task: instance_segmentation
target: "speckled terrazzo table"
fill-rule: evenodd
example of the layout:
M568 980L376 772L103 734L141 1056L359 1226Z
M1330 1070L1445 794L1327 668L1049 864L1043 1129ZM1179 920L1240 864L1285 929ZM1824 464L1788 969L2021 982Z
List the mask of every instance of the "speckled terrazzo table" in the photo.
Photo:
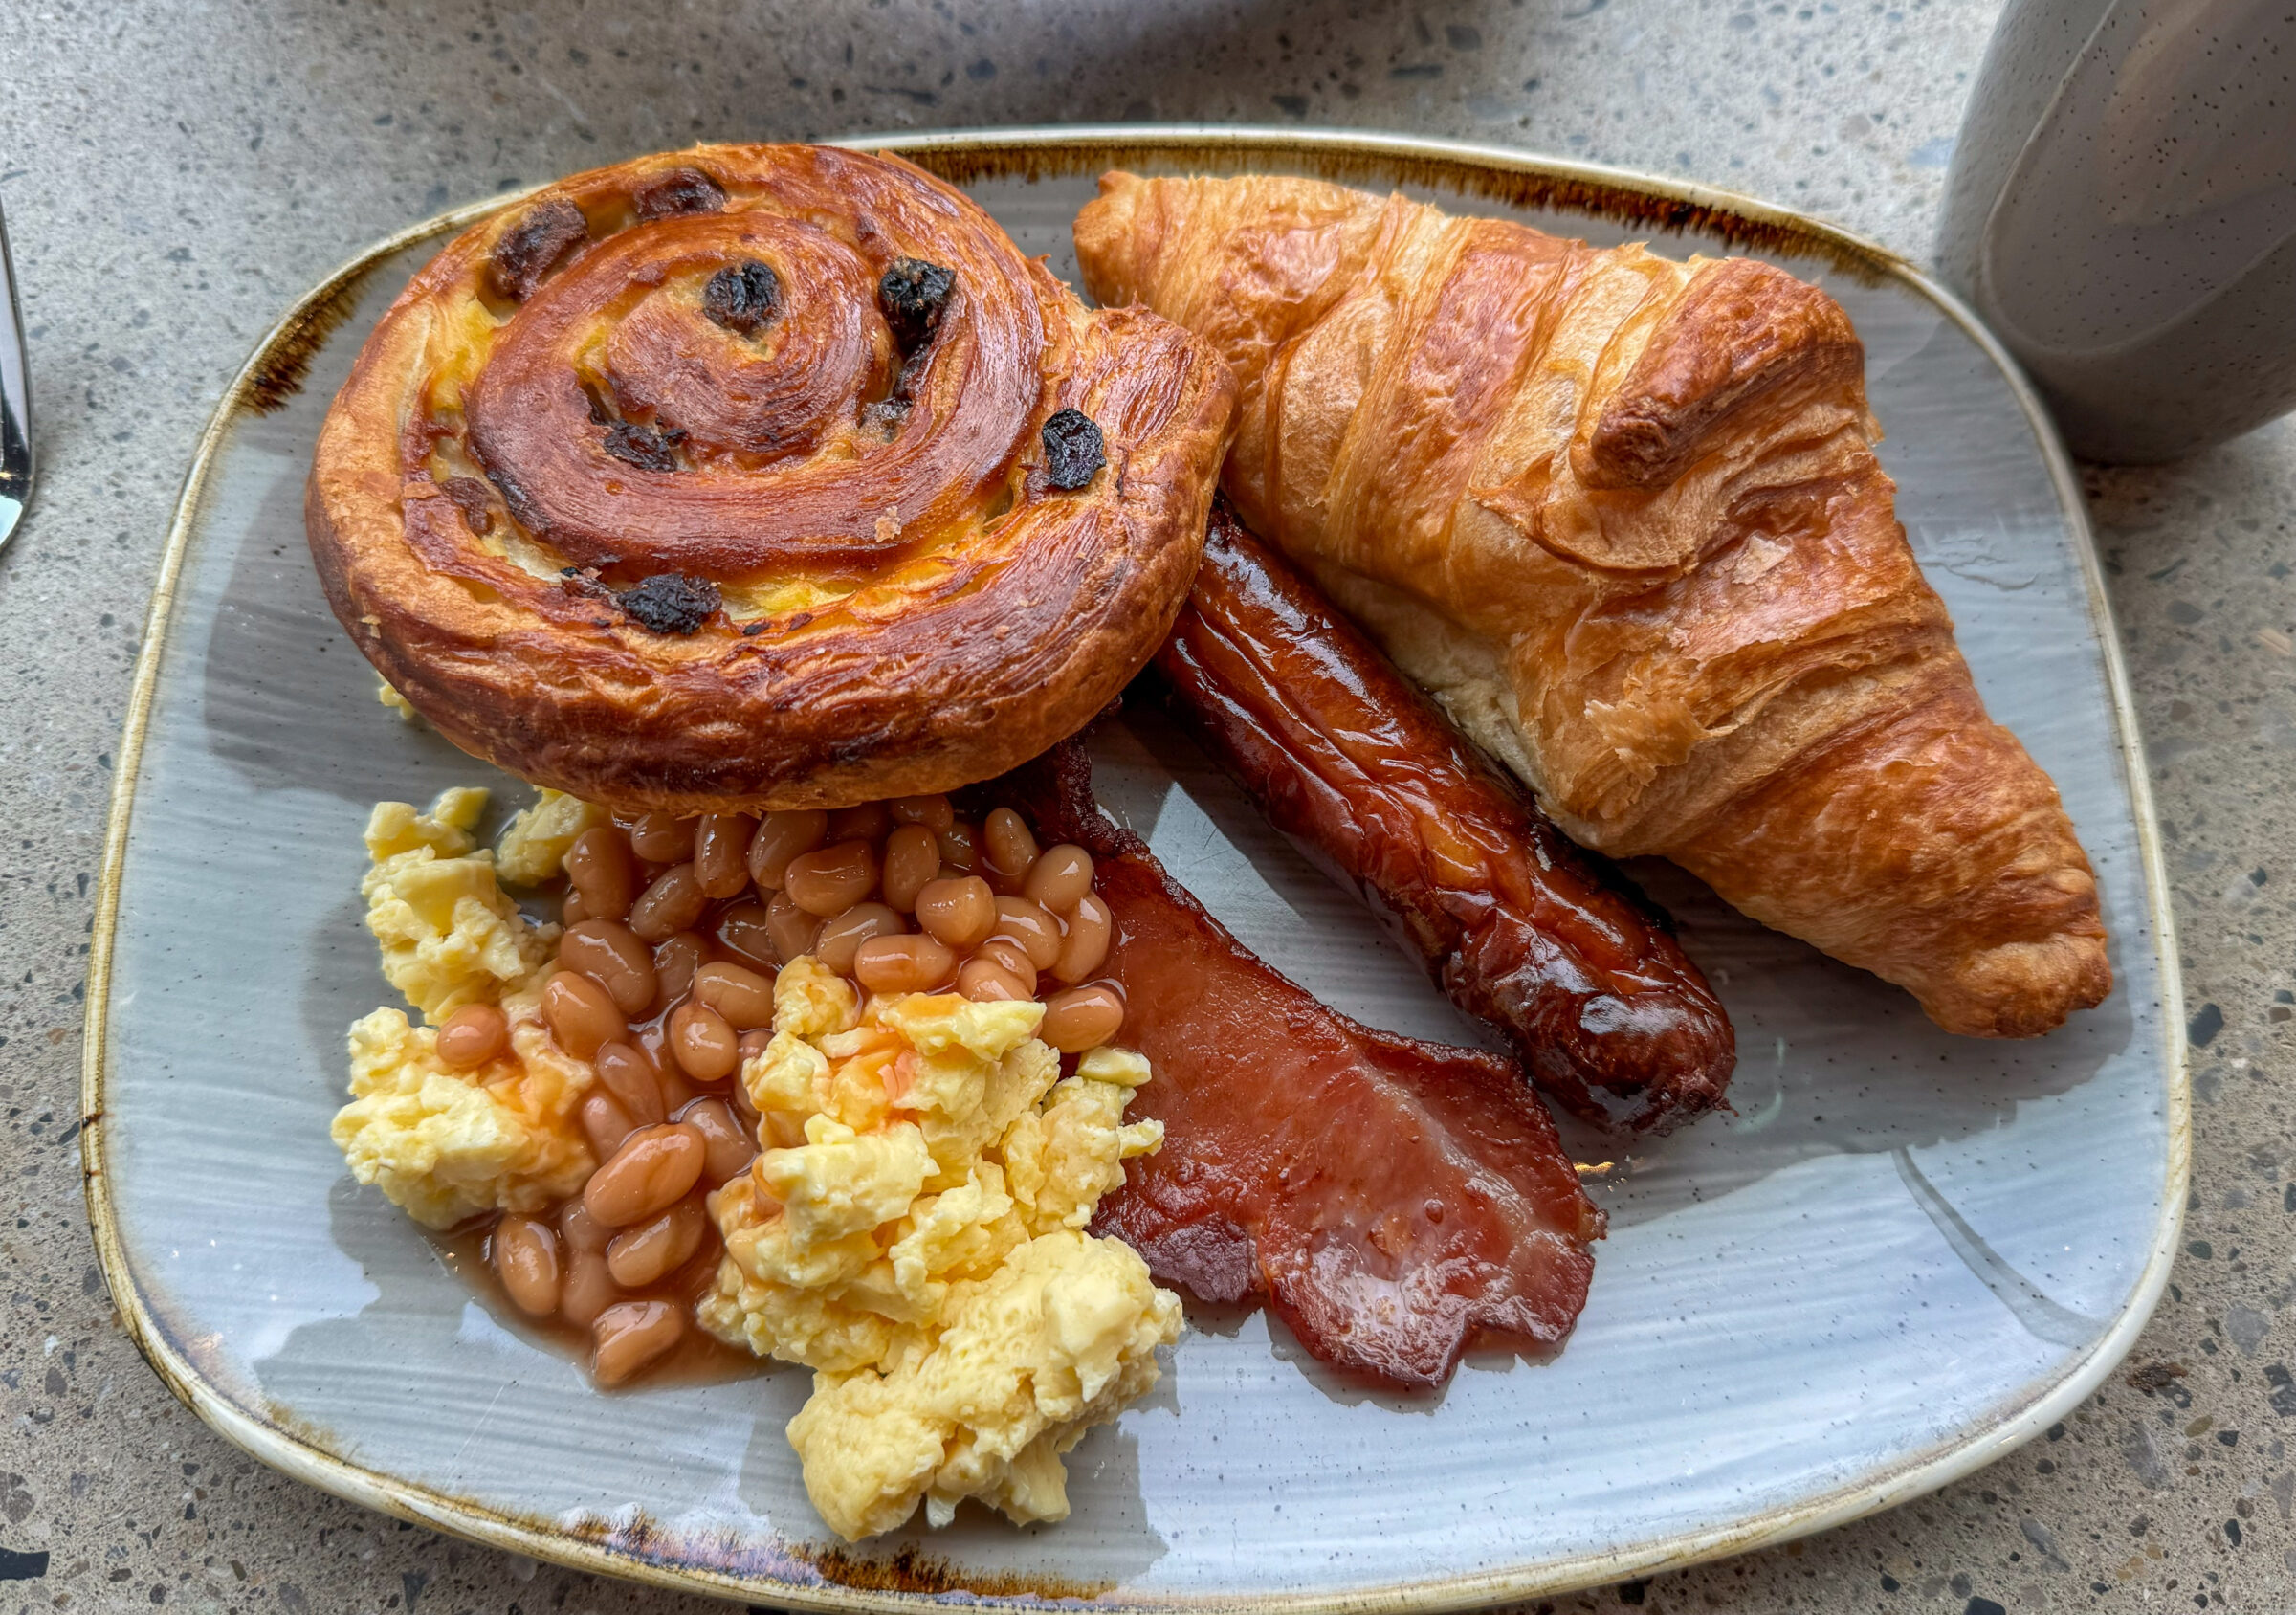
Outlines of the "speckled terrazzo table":
M1674 173L1806 208L1923 259L1962 101L1994 19L1988 3L1821 5L1545 0L1404 7L1028 0L1024 4L475 5L14 0L0 11L0 177L33 342L42 480L28 523L0 563L0 1609L573 1611L709 1608L461 1545L301 1489L240 1456L178 1406L114 1325L79 1206L77 1139L80 997L105 799L141 623L176 484L210 405L251 343L298 292L365 241L452 203L695 138L781 138L886 128L1141 118L1363 125L1468 138ZM1773 1553L1539 1604L1564 1610L2032 1610L2296 1606L2296 1140L2274 1089L2290 1062L2296 817L2296 429L2285 423L2178 466L2087 474L2152 753L2185 954L2199 1122L2186 1250L2165 1302L2126 1369L2068 1421L2005 1462L1906 1508Z

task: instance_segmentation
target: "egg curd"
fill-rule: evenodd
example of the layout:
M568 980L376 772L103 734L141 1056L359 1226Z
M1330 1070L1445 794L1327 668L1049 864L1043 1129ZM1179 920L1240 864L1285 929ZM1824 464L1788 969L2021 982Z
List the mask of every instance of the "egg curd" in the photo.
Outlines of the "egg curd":
M420 715L402 694L386 681L378 682L377 697L379 703L398 715L403 721L411 724L421 723Z
M807 957L779 974L772 1042L744 1065L740 1078L760 1114L762 1155L710 1198L728 1252L697 1316L719 1338L816 1371L814 1393L788 1427L814 1507L839 1535L853 1540L899 1526L924 1501L932 1524L946 1524L961 1498L979 1497L1021 1524L1067 1516L1063 1453L1157 1383L1156 1348L1179 1338L1182 1308L1129 1247L1084 1231L1101 1196L1123 1182L1123 1161L1161 1143L1161 1123L1122 1121L1131 1094L1151 1074L1142 1056L1116 1049L1093 1050L1064 1080L1056 1052L1034 1036L1045 1011L1038 1002L971 1002L952 994L875 997L863 1007L852 984Z
M371 865L360 888L368 907L366 924L381 945L385 978L434 1024L466 1004L492 1002L551 961L559 928L530 923L499 886L493 852L476 847L473 832L485 808L489 792L475 787L443 791L427 813L404 803L385 802L374 807L364 836Z
M450 789L425 813L405 803L377 804L364 833L371 865L362 886L386 977L432 1024L415 1027L400 1008L378 1008L349 1029L352 1101L337 1114L330 1132L353 1173L428 1227L441 1229L490 1209L532 1213L580 1189L595 1163L574 1110L595 1077L589 1065L562 1052L540 1017L541 990L553 965L558 928L529 922L501 889L492 853L476 847L473 832L487 803L484 789ZM435 1025L455 1009L475 1003L498 1003L510 1026L509 1045L501 1055L471 1071L451 1070L437 1058Z
M498 878L516 887L532 888L562 875L564 859L573 843L587 830L612 823L607 809L560 791L542 788L534 804L515 815L497 841L495 859Z

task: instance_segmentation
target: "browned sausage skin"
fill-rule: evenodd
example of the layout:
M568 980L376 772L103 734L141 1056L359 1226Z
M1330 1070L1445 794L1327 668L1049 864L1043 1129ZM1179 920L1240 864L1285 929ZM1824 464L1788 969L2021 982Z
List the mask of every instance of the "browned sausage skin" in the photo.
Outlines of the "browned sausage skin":
M1185 608L1155 662L1175 711L1277 826L1319 865L1360 893L1424 960L1452 1001L1507 1034L1540 1087L1573 1114L1605 1127L1662 1132L1721 1103L1734 1061L1734 1038L1723 1008L1662 916L1609 865L1571 844L1308 582L1242 529L1223 502L1214 508L1205 558Z

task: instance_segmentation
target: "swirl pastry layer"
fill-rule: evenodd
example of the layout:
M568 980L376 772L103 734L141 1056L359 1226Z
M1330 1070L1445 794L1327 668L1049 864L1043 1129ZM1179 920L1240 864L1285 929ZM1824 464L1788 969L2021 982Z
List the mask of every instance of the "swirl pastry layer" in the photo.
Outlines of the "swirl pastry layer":
M563 180L473 227L416 277L371 335L324 424L306 498L307 530L335 613L386 679L456 744L535 782L634 812L831 807L951 787L1005 771L1083 725L1150 656L1186 598L1232 413L1233 382L1208 343L1143 310L1089 310L967 198L905 162L831 147L718 145L637 160Z

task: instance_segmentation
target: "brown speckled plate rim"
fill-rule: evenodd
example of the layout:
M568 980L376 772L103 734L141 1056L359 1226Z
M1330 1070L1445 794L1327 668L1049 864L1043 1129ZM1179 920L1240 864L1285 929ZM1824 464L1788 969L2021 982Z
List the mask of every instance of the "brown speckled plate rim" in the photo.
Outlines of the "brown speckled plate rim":
M1899 281L1956 323L1998 367L2032 425L2080 562L2109 693L2138 838L2162 988L2161 1038L2169 1167L2161 1214L2142 1274L2109 1330L2022 1405L1994 1411L1879 1474L1717 1528L1489 1572L1369 1588L1346 1594L1110 1599L1118 1607L1382 1614L1472 1608L1671 1570L1796 1538L1910 1500L1995 1461L2076 1407L2133 1345L2165 1286L2181 1225L2191 1149L2190 1080L2173 915L2137 717L2077 476L2035 393L1997 341L1954 297L1888 250L1792 210L1686 182L1495 148L1396 135L1181 125L1113 125L856 137L836 144L896 153L952 181L1071 175L1123 165L1310 173L1348 183L1429 185L1512 206L1551 208L1666 230L1695 229L1753 251L1817 260L1864 279ZM516 202L522 191L450 210L373 244L314 288L269 332L223 395L197 446L167 534L119 750L90 948L84 1047L81 1145L85 1197L96 1250L123 1326L166 1385L204 1421L248 1453L306 1483L408 1521L566 1566L681 1590L829 1611L895 1611L949 1602L1003 1606L1073 1603L1072 1591L966 1592L906 1592L845 1585L807 1563L818 1581L762 1579L645 1557L643 1541L617 1544L612 1533L516 1515L366 1468L331 1451L323 1434L250 1411L205 1379L150 1311L127 1265L106 1177L105 1082L109 988L131 809L175 596L211 468L238 420L273 409L298 389L310 356L348 315L351 292L382 260Z

